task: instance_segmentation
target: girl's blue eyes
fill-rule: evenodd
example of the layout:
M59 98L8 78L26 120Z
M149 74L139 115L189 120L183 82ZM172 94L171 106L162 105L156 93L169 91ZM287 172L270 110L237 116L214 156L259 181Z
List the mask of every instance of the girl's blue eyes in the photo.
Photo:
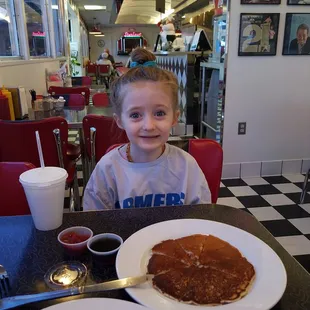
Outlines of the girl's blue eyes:
M156 111L156 116L164 116L167 114L163 111L158 111L157 113Z
M128 116L131 118L136 119L140 117L141 115L139 113L135 112L136 113L132 113ZM160 117L164 116L167 114L163 111L159 111L155 113L155 116Z
M130 113L130 118L135 118L133 119L139 118L140 114L139 116L139 113L132 113L131 115Z

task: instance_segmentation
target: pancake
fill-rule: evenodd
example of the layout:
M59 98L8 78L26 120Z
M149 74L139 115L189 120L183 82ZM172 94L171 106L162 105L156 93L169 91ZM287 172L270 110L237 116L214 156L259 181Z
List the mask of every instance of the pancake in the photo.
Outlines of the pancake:
M156 289L160 291L164 294L168 296L178 300L182 300L182 298L188 290L188 287L190 283L191 277L194 271L192 268L175 268L163 273L154 276L153 280L153 284Z
M186 253L190 256L192 260L198 260L203 250L203 246L206 240L207 236L199 234L195 235L194 235L181 238L176 240Z
M191 266L188 264L183 263L181 260L174 259L176 258L158 254L154 254L150 259L148 265L148 273L157 275L158 274L169 271L172 269L177 268L185 268Z
M154 288L170 298L186 303L200 305L216 305L229 303L238 300L247 294L252 283L255 277L255 271L253 265L247 261L237 249L226 242L212 235L203 235L198 234L174 240L170 239L162 242L154 246L152 250L152 256L149 261L148 268L148 273L154 274L153 283Z
M176 240L169 239L162 242L156 245L152 248L152 253L163 255L175 258L184 262L185 263L191 263L191 260L184 250Z

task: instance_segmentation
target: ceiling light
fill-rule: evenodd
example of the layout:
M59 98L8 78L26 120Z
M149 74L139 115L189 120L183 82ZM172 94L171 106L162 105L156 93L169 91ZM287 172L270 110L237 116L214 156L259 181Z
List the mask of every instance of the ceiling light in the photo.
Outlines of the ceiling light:
M100 30L96 28L92 28L90 32L89 30L89 34L93 35L97 35L102 33L101 32Z
M94 24L92 28L89 32L89 34L95 34L93 35L97 34L101 34L101 30L96 26L96 18L92 19L94 20Z
M95 37L102 37L106 36L102 33L103 34L96 34Z
M94 5L84 5L84 9L87 10L106 10L106 6Z
M51 5L51 8L55 10L58 10L59 9L58 5Z
M186 15L183 15L182 17L183 19L186 18Z

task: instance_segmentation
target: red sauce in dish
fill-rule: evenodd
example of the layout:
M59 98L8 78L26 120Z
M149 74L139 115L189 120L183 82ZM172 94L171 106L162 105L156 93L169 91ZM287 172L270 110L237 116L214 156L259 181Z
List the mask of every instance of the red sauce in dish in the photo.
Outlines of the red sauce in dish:
M80 235L74 232L69 232L65 234L59 239L63 242L69 244L75 244L80 243L87 240L90 237L87 235Z

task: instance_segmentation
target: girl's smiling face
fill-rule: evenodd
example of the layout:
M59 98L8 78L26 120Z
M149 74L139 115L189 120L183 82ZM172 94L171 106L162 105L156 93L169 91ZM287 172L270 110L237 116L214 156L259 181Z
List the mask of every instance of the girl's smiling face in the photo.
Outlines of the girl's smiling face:
M167 85L162 82L144 81L129 84L122 90L123 96L121 111L121 115L115 115L115 119L119 127L125 130L130 141L132 152L143 153L152 159L159 152L159 157L163 146L168 140L171 128L177 123L179 112L173 106L172 94Z

